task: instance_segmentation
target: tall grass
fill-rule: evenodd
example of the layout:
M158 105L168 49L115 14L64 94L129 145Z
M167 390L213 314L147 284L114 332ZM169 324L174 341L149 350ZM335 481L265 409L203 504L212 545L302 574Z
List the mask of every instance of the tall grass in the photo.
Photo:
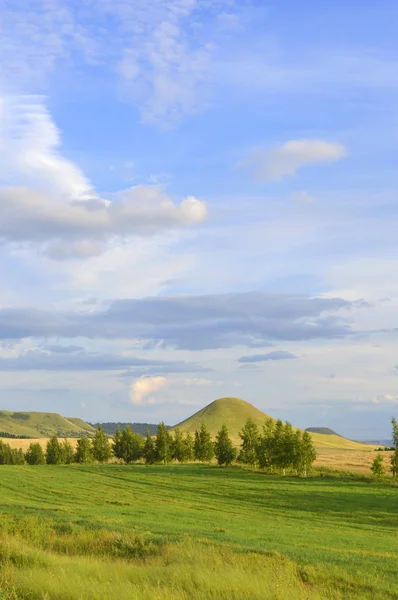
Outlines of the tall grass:
M263 599L398 600L396 565L398 558L397 488L389 484L335 478L326 472L320 477L306 480L271 476L237 468L225 469L198 465L165 467L157 466L92 465L86 466L2 467L0 523L0 600L52 600L159 599L170 600Z

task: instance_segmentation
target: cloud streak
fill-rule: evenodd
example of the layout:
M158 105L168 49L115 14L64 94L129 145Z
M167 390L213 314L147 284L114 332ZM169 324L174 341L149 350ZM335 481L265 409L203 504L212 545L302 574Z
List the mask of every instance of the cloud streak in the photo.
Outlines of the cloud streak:
M21 371L119 371L129 370L124 374L130 376L142 372L158 372L171 373L175 372L182 373L200 372L208 370L196 364L182 361L167 361L109 354L88 353L83 350L75 350L64 351L53 347L51 351L39 349L28 350L18 356L0 357L0 371L16 372Z
M243 356L238 359L238 362L243 363L256 363L266 361L274 361L295 359L298 358L296 355L288 351L273 351L268 353L262 354L258 354L247 356Z
M189 350L225 348L241 345L252 347L264 346L271 340L304 340L343 337L351 334L352 330L340 313L344 309L350 309L354 304L340 298L329 298L313 297L302 294L276 294L263 292L194 296L149 297L141 299L115 300L104 311L88 314L24 308L0 308L0 339L15 339L31 337L58 337L72 338L80 336L95 339L138 339L163 346Z
M347 150L342 144L329 142L322 140L300 139L302 140L292 140L287 142L281 146L270 150L263 150L255 152L237 165L251 169L255 178L262 181L278 181L286 177L294 176L302 168L307 166L338 161L347 156Z

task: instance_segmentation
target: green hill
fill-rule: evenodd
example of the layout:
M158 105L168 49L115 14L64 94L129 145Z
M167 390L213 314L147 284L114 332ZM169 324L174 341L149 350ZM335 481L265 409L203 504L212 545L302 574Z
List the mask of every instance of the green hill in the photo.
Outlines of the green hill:
M56 413L0 411L0 438L2 433L10 434L14 436L35 438L48 437L55 435L62 437L80 437L84 435L89 435L93 433L93 428L80 419L76 419L70 420Z
M230 434L232 438L238 438L239 432L246 421L250 416L260 428L264 423L265 419L269 417L263 412L249 403L239 398L222 398L214 401L190 417L176 425L183 431L193 433L204 423L211 434L214 436L223 424L227 425Z
M269 416L265 413L251 404L239 398L221 398L213 402L177 425L184 432L194 433L204 423L213 437L224 423L227 427L231 438L235 443L240 443L239 432L249 417L261 428L265 421ZM322 450L329 450L333 449L344 450L368 450L372 448L368 445L363 443L351 441L336 434L330 430L331 433L311 433L312 438L317 449Z

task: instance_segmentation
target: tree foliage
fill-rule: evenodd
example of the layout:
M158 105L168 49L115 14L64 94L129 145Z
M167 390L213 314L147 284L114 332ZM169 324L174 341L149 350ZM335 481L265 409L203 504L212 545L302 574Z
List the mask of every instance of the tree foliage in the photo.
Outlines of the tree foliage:
M54 436L47 441L46 448L45 459L46 457L46 464L50 464L54 465L63 463L63 458L62 447L57 437Z
M214 456L214 447L209 433L205 424L202 424L200 430L195 431L194 452L194 457L196 461L203 462L210 462Z
M41 465L46 463L45 455L41 446L40 443L31 443L28 448L25 454L25 458L26 462L30 465Z
M120 457L128 464L138 461L143 455L144 440L139 434L134 432L128 424L122 432L121 437L121 446Z
M20 465L25 463L25 458L22 449L13 449L9 444L5 443L0 440L0 465Z
M90 463L93 461L92 444L91 440L87 437L83 437L78 439L77 443L76 450L74 457L74 462L83 464L86 463Z
M112 455L112 450L111 445L103 430L102 426L99 426L96 432L92 442L92 452L94 460L103 463L108 462Z
M237 452L232 442L229 437L228 432L226 425L223 425L216 435L216 440L214 446L214 451L217 461L220 466L224 465L228 466L232 464L236 457Z
M259 442L259 433L257 424L253 420L252 418L248 418L243 428L239 433L241 440L241 447L238 458L238 461L244 464L247 464L253 467L257 464L258 461L257 450Z
M165 464L169 463L172 457L172 439L170 434L168 430L163 422L161 422L158 427L155 444L155 453L156 461L161 462Z
M64 439L61 445L61 462L65 464L71 464L74 460L74 451L72 446L68 440Z
M378 478L382 477L385 473L385 469L383 461L383 458L381 454L378 454L374 460L371 466L371 472L372 470L374 476Z
M147 430L143 449L143 457L145 460L146 464L152 464L156 461L156 457L154 441L151 435L149 430Z

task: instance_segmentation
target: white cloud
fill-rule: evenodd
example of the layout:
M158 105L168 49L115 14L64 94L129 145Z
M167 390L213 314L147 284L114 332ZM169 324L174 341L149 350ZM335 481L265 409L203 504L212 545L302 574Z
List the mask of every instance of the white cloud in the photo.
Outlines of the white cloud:
M59 151L60 134L45 106L42 98L29 96L3 99L0 116L1 134L0 143L0 199L3 209L0 215L0 237L12 241L37 242L49 257L59 259L99 255L105 248L106 242L114 236L145 235L173 228L186 227L203 222L207 215L206 204L190 195L177 205L164 193L161 185L139 185L111 195L111 199L101 199L77 165L62 156Z
M130 391L130 400L132 404L160 404L165 402L170 403L186 403L190 404L192 401L185 398L182 401L178 396L178 390L185 387L190 388L194 387L207 388L215 387L226 384L222 381L213 380L202 378L185 378L175 377L153 376L144 376L137 379L132 383ZM171 398L170 394L165 394L163 398L155 397L151 395L167 387L173 389L173 397ZM236 382L232 382L232 385L237 385Z
M145 400L152 393L157 391L162 388L166 386L168 382L167 378L162 376L154 376L152 377L141 377L135 380L131 386L130 400L132 404L143 404Z
M239 9L227 0L212 1L194 0L96 0L94 12L91 0L81 0L77 6L67 6L64 0L28 0L22 3L8 3L2 10L2 33L0 41L0 51L3 58L0 74L0 87L16 90L40 90L45 88L50 75L59 63L79 65L83 63L99 65L109 75L119 74L123 96L139 105L142 121L164 125L178 121L186 115L204 110L210 80L213 54L220 41L220 30L226 25L216 20L222 8L227 7L231 23ZM217 26L203 27L210 20Z
M79 167L64 157L59 153L60 139L60 132L51 117L42 96L25 96L8 96L0 98L0 181L3 185L42 189L68 200L84 200L91 199L96 196L92 186Z
M255 178L265 181L280 180L285 177L295 175L299 169L305 166L337 161L347 156L347 150L342 144L316 140L303 139L301 140L292 140L287 142L281 146L270 150L263 150L255 152L237 165L252 168Z

